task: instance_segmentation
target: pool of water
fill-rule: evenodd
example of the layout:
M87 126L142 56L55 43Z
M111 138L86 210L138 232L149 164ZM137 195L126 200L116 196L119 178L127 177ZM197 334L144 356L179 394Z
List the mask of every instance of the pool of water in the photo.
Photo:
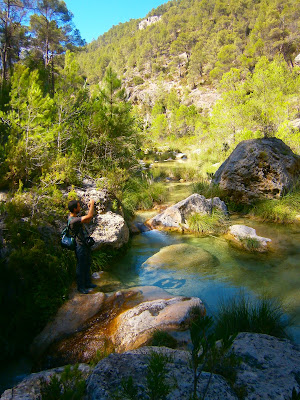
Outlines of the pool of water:
M127 252L110 271L111 277L120 281L123 287L146 285L153 285L163 288L173 295L196 296L201 298L210 314L217 313L220 302L242 293L251 298L257 298L263 295L280 299L287 313L295 314L295 326L291 330L294 340L300 344L300 227L269 224L241 218L233 218L231 224L245 224L256 229L258 235L271 238L273 251L267 254L249 253L236 248L222 237L207 236L201 237L185 234L170 233L154 230L137 235L132 239L131 246ZM171 267L151 268L147 266L146 260L158 252L164 247L181 243L188 244L206 250L218 259L218 265L200 267L196 265L187 268L180 257L173 263Z

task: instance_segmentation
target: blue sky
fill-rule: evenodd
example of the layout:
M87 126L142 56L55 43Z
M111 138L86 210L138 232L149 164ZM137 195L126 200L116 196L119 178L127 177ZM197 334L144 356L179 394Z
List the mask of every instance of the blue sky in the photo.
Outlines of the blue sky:
M132 19L144 18L148 12L162 4L167 2L167 0L95 0L64 0L68 8L74 15L73 21L76 27L80 31L81 35L88 43L110 29L113 25L117 25L121 22L126 22Z

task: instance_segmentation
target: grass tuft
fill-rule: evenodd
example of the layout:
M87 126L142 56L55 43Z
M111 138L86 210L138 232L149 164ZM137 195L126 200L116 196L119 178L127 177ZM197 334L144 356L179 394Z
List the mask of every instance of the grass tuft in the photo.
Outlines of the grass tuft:
M262 333L281 338L286 338L290 336L287 333L287 328L292 325L291 319L287 318L284 312L279 300L275 299L269 299L265 297L256 301L251 301L243 295L242 296L233 298L229 301L221 302L219 313L216 319L215 331L218 338L222 338L222 337L240 332L249 332Z
M187 222L189 227L191 231L201 234L217 233L221 233L226 231L228 223L226 217L220 210L214 209L210 215L204 215L196 213L187 218Z

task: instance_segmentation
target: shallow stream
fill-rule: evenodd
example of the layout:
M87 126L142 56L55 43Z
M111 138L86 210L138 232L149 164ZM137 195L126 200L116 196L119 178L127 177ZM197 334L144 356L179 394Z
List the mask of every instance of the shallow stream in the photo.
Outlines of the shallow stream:
M279 298L282 302L287 314L295 314L295 325L290 331L296 343L300 344L300 226L282 225L259 222L236 216L231 216L231 224L244 224L256 229L258 235L271 238L273 251L267 254L253 253L248 253L232 246L222 237L209 236L203 237L188 234L170 233L154 230L133 236L129 247L125 254L106 272L102 276L100 280L100 290L110 291L139 286L159 286L173 295L194 296L200 297L206 307L208 314L217 314L220 301L225 301L233 296L243 293L251 298L257 298L262 295ZM193 258L189 250L189 263L183 253L179 258L175 253L171 265L162 263L158 269L144 262L163 248L175 244L186 244L208 251L218 263L198 264L197 255ZM16 375L28 374L30 370L30 360L23 360L7 367L0 374L0 390L10 386L16 382ZM171 193L168 204L173 204L191 194L189 183L168 183ZM157 213L157 211L140 212L137 216L137 220L144 221Z
M262 295L279 298L282 302L287 313L296 313L294 329L290 330L296 342L300 344L300 227L259 222L245 218L231 217L231 224L244 224L256 229L258 235L271 238L273 250L270 254L249 253L234 247L222 237L209 236L203 237L186 234L170 233L154 230L133 237L130 247L126 253L109 272L115 281L120 281L122 287L150 285L161 287L173 295L196 296L202 299L205 304L209 314L217 313L220 302L242 293L251 298L256 298ZM218 259L218 265L205 265L200 267L197 263L197 255L190 262L186 262L184 254L175 259L172 265L162 263L160 268L149 267L145 261L164 247L182 243L190 245L206 250ZM138 218L149 217L149 213L141 213Z

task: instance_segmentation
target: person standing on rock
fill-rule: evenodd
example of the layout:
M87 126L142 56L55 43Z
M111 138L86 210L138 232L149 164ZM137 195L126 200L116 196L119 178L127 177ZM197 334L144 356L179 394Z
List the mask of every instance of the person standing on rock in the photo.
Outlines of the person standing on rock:
M91 199L88 206L89 208L88 214L84 216L78 216L81 208L78 200L73 200L69 202L68 207L70 214L68 219L69 227L70 234L75 237L76 245L75 252L77 260L76 274L77 280L77 288L79 292L85 294L89 293L89 290L98 286L91 283L91 274L90 270L91 266L91 248L87 245L83 227L83 224L89 223L92 219L94 212L94 201L95 200Z

